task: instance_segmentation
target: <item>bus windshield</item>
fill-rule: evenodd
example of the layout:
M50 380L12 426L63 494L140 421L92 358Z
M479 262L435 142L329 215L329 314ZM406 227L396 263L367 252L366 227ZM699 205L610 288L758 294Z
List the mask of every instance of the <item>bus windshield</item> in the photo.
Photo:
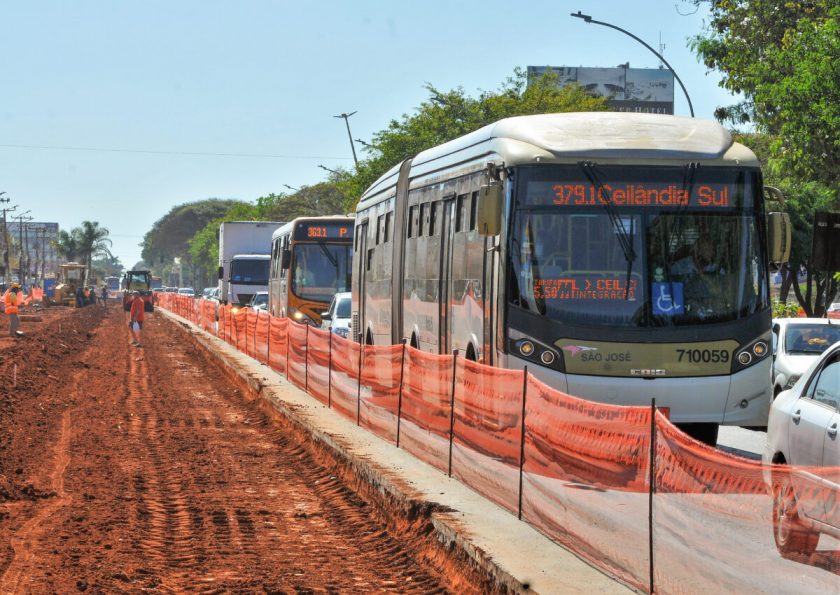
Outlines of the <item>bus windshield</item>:
M352 247L349 243L336 244L332 243L320 242L316 243L295 243L292 268L292 292L302 299L329 302L336 292L350 291Z
M598 180L591 182L574 166L553 168L547 177L545 170L523 176L511 233L509 301L512 305L562 323L638 327L689 325L736 320L766 309L770 301L749 176L732 170L693 172L687 177L683 168L604 168Z
M268 285L268 279L270 259L265 259L234 259L231 263L231 270L230 275L231 283L246 285Z

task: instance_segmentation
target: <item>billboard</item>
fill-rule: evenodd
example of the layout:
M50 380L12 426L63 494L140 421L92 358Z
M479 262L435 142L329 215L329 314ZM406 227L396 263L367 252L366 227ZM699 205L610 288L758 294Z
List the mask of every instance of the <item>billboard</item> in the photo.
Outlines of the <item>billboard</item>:
M625 65L613 68L579 67L528 66L527 71L529 81L542 75L547 71L553 71L558 77L558 85L562 87L571 83L577 83L592 94L608 98L608 104L613 111L624 111L645 113L674 114L674 74L667 69L631 68Z

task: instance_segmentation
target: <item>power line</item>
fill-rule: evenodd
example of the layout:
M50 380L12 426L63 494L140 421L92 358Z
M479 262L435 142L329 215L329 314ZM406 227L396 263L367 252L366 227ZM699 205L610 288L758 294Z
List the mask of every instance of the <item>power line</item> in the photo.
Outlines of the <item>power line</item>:
M349 160L348 157L299 155L266 154L254 153L231 153L209 152L177 151L114 148L92 147L64 146L39 145L0 144L0 148L32 149L37 150L53 150L99 152L126 153L161 155L202 156L229 157L256 158L294 159L303 160L324 160L328 159Z

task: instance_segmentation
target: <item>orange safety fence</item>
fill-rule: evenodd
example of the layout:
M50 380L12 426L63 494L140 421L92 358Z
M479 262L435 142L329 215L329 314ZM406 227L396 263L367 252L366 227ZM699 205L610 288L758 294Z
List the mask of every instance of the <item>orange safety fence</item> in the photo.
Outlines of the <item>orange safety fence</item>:
M406 346L364 346L328 332L273 317L220 306L215 326L216 306L191 308L175 295L159 305L200 319L203 326L239 349L258 358L337 412L433 466L452 475L598 567L642 591L671 592L834 592L840 582L840 549L835 541L822 541L795 516L802 512L840 524L840 468L798 468L767 466L705 446L686 436L659 411L652 417L652 407L622 407L583 400L549 387L529 373L483 366L459 356L427 354Z
M524 386L524 372L490 367L457 356L455 367L455 381L451 474L509 511L517 512L522 434L522 393Z
M285 374L287 369L287 356L288 340L287 336L289 320L285 318L278 318L269 315L268 322L269 331L268 350L268 364L271 369L281 374Z
M268 365L269 347L269 325L270 317L268 313L257 309L257 318L255 328L255 336L254 340L255 346L255 359L261 363Z
M316 328L308 328L307 346L306 383L308 393L326 405L330 402L330 380L329 369L331 358L331 352L330 331Z
M525 433L521 517L555 541L568 547L595 565L643 590L650 579L648 549L640 546L648 541L648 464L650 456L651 408L647 407L625 407L602 404L573 397L550 387L529 374L525 396Z
M245 313L245 348L244 352L249 356L256 359L256 339L257 319L258 315L257 312L250 308L242 309Z
M398 445L418 458L444 472L449 471L449 450L451 427L451 419L453 360L451 355L431 354L406 346L399 423Z
M653 503L654 584L662 592L684 591L687 585L703 585L706 592L784 592L817 593L840 592L840 555L836 543L822 541L798 519L798 514L840 525L840 467L795 467L779 465L765 466L761 462L738 457L698 442L687 436L658 413L655 426L655 481ZM781 546L775 541L781 535Z
M310 327L306 324L302 324L290 321L288 325L288 346L287 369L287 376L289 380L300 388L306 390L307 358L307 340Z
M361 386L359 392L359 424L392 443L396 443L400 385L402 376L404 344L389 346L364 346L363 353Z
M361 348L360 344L334 334L331 340L332 350L332 366L330 372L330 406L347 418L357 421L359 413L358 401L359 391L359 372L361 364Z

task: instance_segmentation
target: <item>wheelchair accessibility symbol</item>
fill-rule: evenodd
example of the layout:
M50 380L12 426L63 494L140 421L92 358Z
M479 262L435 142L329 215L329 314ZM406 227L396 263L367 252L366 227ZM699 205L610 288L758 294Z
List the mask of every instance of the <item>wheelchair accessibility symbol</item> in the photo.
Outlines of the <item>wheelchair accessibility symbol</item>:
M652 309L654 315L669 316L684 314L683 287L683 283L674 283L654 282L652 285Z

